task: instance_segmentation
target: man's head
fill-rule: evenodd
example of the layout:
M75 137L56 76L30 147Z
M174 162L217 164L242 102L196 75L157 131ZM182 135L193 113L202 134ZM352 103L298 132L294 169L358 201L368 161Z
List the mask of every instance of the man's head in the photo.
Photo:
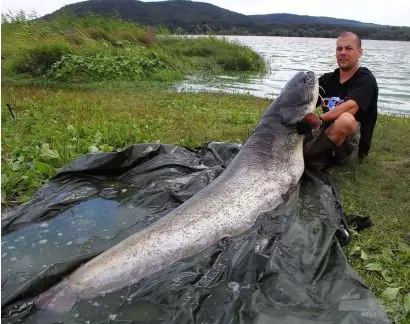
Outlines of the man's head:
M349 71L353 69L357 68L359 59L362 55L361 40L359 36L351 32L343 32L338 36L336 44L336 56L338 65L342 71Z

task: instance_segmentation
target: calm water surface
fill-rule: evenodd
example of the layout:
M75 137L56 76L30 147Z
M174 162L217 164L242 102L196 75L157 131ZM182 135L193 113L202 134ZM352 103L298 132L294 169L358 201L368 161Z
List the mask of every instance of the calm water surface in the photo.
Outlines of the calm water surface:
M337 68L335 57L335 39L311 38L270 37L260 36L226 36L227 39L249 46L264 57L270 67L270 72L262 78L255 78L245 81L233 77L221 76L213 80L203 80L193 77L179 84L176 88L181 91L221 91L231 93L243 93L255 95L261 97L273 98L278 94L285 84L298 70L312 70L319 75ZM410 42L363 40L362 45L364 52L360 64L369 68L376 77L379 87L379 111L385 113L405 114L410 116Z

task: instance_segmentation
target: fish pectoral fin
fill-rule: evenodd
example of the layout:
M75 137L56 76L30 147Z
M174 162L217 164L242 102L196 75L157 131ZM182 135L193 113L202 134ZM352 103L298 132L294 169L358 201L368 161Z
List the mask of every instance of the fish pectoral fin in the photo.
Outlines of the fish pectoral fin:
M64 280L59 283L43 293L35 299L36 306L42 309L59 313L65 312L70 310L74 306L77 301L78 297L78 292L75 286L71 285L68 280Z
M258 212L258 215L262 213L265 213L273 211L276 208L283 203L283 199L281 198L277 199L274 199L266 201L260 208Z

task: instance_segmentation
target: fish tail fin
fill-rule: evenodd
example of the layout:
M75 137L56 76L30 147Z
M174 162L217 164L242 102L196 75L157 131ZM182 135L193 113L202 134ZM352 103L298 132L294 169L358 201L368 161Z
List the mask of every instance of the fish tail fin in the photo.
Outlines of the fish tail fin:
M35 303L40 309L42 309L59 313L65 312L70 310L75 304L77 302L78 294L79 293L73 285L66 280L63 281L52 287L46 291L36 298Z

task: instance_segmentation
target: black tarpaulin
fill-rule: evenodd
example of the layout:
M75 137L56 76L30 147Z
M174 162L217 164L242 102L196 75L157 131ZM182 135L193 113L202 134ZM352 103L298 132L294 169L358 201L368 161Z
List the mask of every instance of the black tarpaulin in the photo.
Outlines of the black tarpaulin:
M78 302L70 312L58 315L39 310L33 303L33 298L49 288L83 263L160 218L194 195L221 174L240 149L241 145L234 143L211 143L194 151L174 145L140 144L131 146L120 152L90 154L73 161L39 190L33 199L4 216L2 226L2 322L31 323L367 323L390 323L373 294L348 263L341 247L344 217L337 191L326 171L306 170L298 186L281 206L260 216L252 228L239 236L222 240L191 258L177 261L158 273L128 288L103 296Z

